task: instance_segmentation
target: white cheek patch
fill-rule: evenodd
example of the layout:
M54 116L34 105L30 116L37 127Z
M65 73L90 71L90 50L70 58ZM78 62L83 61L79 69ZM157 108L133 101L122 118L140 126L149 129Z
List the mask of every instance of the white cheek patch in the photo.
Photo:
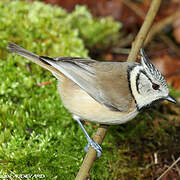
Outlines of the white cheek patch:
M142 72L141 74L138 81L138 87L140 94L143 94L141 95L146 94L146 96L149 92L150 94L152 83L151 85L151 81L146 77L146 74L145 76Z
M141 84L139 84L139 88L140 92L143 87L143 85Z

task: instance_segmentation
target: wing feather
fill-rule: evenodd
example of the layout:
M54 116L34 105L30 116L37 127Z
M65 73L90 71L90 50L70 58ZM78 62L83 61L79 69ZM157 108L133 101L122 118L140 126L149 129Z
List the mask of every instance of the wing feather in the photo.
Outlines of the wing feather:
M97 101L102 104L103 104L112 110L127 111L130 106L132 100L129 89L127 79L127 73L126 69L129 63L110 62L112 63L104 62L99 62L94 60L79 58L58 58L54 59L43 57L39 57L41 58L55 68L61 72L70 79L78 85L92 97Z

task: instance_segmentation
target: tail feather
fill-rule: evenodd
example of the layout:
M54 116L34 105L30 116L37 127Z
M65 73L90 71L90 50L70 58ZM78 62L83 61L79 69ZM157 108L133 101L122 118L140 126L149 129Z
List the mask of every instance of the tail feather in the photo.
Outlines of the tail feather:
M23 48L13 43L9 42L8 43L8 47L6 48L12 52L14 52L22 56L31 60L36 61L38 60L39 62L39 56L35 54L29 52Z
M44 61L41 60L40 56L37 55L32 53L17 45L13 43L9 42L8 43L7 49L11 51L12 52L14 52L21 56L22 56L30 60L44 68L49 70L50 71L54 74L56 74L62 76L62 73L52 66Z

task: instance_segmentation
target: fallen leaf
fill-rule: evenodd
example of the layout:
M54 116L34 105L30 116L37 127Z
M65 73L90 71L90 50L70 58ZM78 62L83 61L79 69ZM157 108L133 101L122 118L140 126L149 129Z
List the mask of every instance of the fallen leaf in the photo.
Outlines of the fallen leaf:
M179 89L180 91L180 59L169 55L168 54L164 54L164 55L158 57L152 60L152 62L160 72L164 75L168 82L169 83L176 89Z
M174 37L179 44L180 42L180 18L176 20L173 24L174 30L173 28L173 33Z

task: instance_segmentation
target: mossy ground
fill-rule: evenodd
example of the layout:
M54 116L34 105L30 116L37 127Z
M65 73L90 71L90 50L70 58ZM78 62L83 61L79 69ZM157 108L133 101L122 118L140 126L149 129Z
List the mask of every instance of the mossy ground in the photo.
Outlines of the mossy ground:
M84 148L87 144L86 139L77 123L72 119L71 115L64 107L56 91L56 79L47 71L14 54L9 54L6 50L7 41L12 41L21 45L27 49L36 53L53 56L62 55L74 55L87 57L87 51L85 48L88 44L87 38L83 38L80 34L80 22L77 28L71 29L69 17L64 10L58 8L37 3L42 12L47 12L47 9L55 14L45 15L39 15L46 19L51 18L51 21L45 21L40 23L34 20L30 29L28 29L30 21L25 18L29 17L32 21L29 11L30 4L23 2L25 6L18 6L15 8L19 13L17 17L13 16L12 10L15 5L15 1L14 4L9 3L9 12L3 3L0 4L1 11L0 44L0 123L0 176L9 175L16 180L15 175L30 174L34 176L43 174L46 179L74 179L77 173L85 155ZM177 106L166 104L144 111L135 119L127 124L116 126L111 126L105 139L102 145L103 149L102 156L96 160L91 170L91 175L92 179L150 179L151 176L156 176L156 168L154 164L154 153L158 153L159 162L158 166L162 166L164 162L172 163L171 156L177 157L180 150L179 139L180 135L178 130L179 114ZM92 123L85 123L85 127L92 137L98 126L99 125ZM58 25L58 18L66 15L67 18ZM57 35L56 28L61 25L61 29ZM98 34L100 25L97 25L96 37ZM173 91L172 93L179 97L179 92ZM111 22L116 28L120 26ZM89 43L92 48L93 41ZM56 30L47 29L50 27ZM57 8L53 12L52 8ZM93 39L94 33L91 34ZM86 21L83 20L82 25ZM113 30L115 34L118 32ZM22 3L17 1L16 3Z

